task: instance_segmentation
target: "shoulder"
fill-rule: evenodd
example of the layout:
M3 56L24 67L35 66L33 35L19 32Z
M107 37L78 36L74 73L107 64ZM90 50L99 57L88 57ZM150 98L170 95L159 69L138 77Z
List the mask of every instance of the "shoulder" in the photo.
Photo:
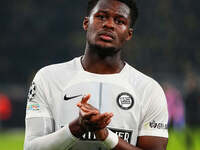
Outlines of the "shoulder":
M38 72L47 73L58 73L64 71L72 71L77 69L77 60L80 58L75 58L71 60L66 62L56 64L52 64L44 67L39 70Z
M152 78L137 70L131 66L129 66L129 80L132 80L130 81L129 81L134 88L137 95L140 100L140 102L144 105L148 107L149 104L154 103L166 103L166 100L164 92L162 88L158 82Z
M46 66L40 69L36 74L37 76L37 74L43 76L59 75L64 74L67 72L69 73L74 71L78 70L78 67L77 62L79 59L79 57L77 57L69 61L61 63L53 64Z
M67 80L69 80L79 69L80 71L80 64L79 66L78 61L81 59L78 57L75 58L69 61L61 63L49 65L44 67L39 70L38 71L35 75L34 79L35 83L36 81L41 82L47 82L52 83L52 81L55 82L61 82Z
M160 85L156 80L149 76L141 72L133 67L129 65L128 64L129 75L129 79L132 81L129 81L137 87L143 88L143 90L146 89L162 89Z

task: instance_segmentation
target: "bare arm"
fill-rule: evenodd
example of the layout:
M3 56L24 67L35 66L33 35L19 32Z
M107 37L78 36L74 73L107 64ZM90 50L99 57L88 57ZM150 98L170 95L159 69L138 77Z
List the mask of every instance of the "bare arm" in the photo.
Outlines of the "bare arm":
M168 141L168 138L161 137L151 136L140 136L138 139L137 146L145 150L166 150Z
M166 150L167 146L168 140L167 138L151 136L140 136L138 139L137 146L134 146L130 144L123 140L119 137L119 141L115 148L112 149L115 150ZM106 130L108 129L103 130L105 131L96 131L97 136L99 140L103 140L102 141L106 139L106 135L105 137L107 131Z

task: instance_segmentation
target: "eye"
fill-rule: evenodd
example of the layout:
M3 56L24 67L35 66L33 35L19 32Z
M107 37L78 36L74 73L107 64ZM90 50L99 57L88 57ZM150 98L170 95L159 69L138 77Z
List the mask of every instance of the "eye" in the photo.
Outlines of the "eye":
M100 19L101 20L105 20L105 16L103 15L97 15L96 17Z
M121 19L115 19L115 23L119 25L121 25L125 24L125 21Z

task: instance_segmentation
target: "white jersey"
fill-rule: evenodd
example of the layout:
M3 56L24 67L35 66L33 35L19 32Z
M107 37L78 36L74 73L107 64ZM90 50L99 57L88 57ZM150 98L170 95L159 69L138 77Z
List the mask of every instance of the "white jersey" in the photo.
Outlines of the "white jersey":
M124 67L120 73L112 74L96 74L85 71L82 67L80 57L78 57L68 62L59 64L51 65L43 68L36 74L29 92L26 114L26 118L43 117L51 118L54 120L55 132L79 116L79 109L76 105L81 99L84 94L91 94L91 97L88 102L95 107L101 112L112 112L114 115L111 122L108 127L112 131L120 137L132 145L136 145L138 135L139 136L151 136L168 137L167 125L168 119L168 115L166 99L163 90L157 82L138 71L126 63ZM80 141L72 147L72 150L84 149L84 147L94 150L105 149L102 143L98 141L97 142L94 133L87 132L89 133L84 134Z

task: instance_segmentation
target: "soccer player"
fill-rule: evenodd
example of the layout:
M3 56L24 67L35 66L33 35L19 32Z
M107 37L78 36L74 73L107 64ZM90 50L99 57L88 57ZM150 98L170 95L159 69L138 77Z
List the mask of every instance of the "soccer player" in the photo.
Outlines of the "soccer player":
M137 10L136 3L132 0L89 0L88 4L87 17L84 18L83 27L86 32L86 46L84 55L76 58L68 62L48 66L41 69L36 75L33 81L29 92L26 113L26 131L24 149L29 150L106 150L110 149L117 150L166 150L168 138L167 124L168 118L168 114L166 101L164 93L160 86L157 82L133 68L128 63L121 59L121 51L126 42L130 40L133 34L135 24L137 17Z

